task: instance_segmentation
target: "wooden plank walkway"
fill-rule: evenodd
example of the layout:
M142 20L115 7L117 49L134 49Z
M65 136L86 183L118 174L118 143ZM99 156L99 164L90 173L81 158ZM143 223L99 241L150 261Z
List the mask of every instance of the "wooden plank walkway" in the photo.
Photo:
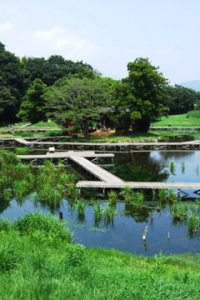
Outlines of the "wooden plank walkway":
M97 165L82 157L78 155L74 154L69 157L69 158L85 169L96 177L105 182L112 183L116 183L122 184L124 181Z
M107 188L114 189L121 189L127 186L134 189L140 189L138 188L147 189L190 189L199 190L200 188L200 183L191 183L171 182L124 182L120 183L112 182L92 181L78 181L76 185L78 189L79 188L87 187L88 188L103 188L103 189Z
M22 160L26 160L41 159L46 160L44 159L63 158L69 158L74 155L82 157L95 158L113 158L114 156L114 154L110 153L97 154L93 151L83 151L79 152L71 151L67 151L65 152L61 152L49 153L42 155L17 155L18 158Z
M147 146L167 146L186 145L190 144L194 145L198 145L200 144L200 140L189 141L185 142L132 142L112 143L107 142L101 143L102 142L97 143L77 142L54 142L50 141L44 142L46 141L41 142L33 141L27 141L21 138L15 138L14 140L22 144L27 145L36 145L40 144L45 145L65 145L74 146L72 145L81 146L108 146L112 147L119 146L123 146L125 147L134 145L135 146L142 146L140 145Z

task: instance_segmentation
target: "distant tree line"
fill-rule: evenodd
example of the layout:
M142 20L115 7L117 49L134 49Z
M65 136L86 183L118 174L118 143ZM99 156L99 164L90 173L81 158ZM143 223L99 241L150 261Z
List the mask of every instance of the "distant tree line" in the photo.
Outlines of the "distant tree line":
M25 57L19 58L5 49L5 47L0 41L0 122L11 122L16 120L16 115L19 111L21 103L27 100L30 94L29 89L32 89L34 80L39 78L47 87L52 85L61 78L65 77L76 76L80 79L84 77L93 78L97 72L88 64L81 62L83 61L74 62L70 60L65 60L62 56L56 55L51 55L48 59L42 58Z
M0 42L0 122L14 122L17 120L29 121L33 123L43 120L51 119L64 128L67 128L67 119L72 121L70 130L81 130L86 138L88 135L88 129L92 122L98 122L102 115L108 115L117 125L127 133L131 125L133 131L138 132L147 132L150 126L150 122L164 115L185 113L199 107L200 99L200 93L188 88L183 87L178 85L170 86L167 79L163 76L159 69L150 63L148 58L138 58L133 61L128 63L128 76L120 80L116 80L104 77L90 65L81 61L75 62L65 59L61 56L57 55L52 55L48 59L42 58L25 57L19 58L5 49L4 45Z

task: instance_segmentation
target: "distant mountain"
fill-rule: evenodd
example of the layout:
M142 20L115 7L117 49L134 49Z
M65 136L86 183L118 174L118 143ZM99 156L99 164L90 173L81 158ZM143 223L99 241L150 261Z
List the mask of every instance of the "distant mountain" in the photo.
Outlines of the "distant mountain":
M178 84L184 87L192 89L196 91L200 91L200 80L195 80L191 81Z

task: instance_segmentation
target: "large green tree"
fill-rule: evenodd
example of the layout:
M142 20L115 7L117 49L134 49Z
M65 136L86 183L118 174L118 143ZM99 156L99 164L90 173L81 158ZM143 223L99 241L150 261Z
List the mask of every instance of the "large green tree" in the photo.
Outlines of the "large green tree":
M71 130L81 130L86 138L88 137L88 130L91 123L100 119L101 114L105 113L105 109L108 105L111 96L109 83L107 80L103 80L100 76L97 76L93 79L85 78L81 79L79 78L63 79L59 81L53 86L49 88L45 95L47 102L46 109L48 117L53 120L64 128L68 127L67 126L68 120L72 120L72 125Z
M114 107L114 117L115 121L122 125L126 131L132 125L134 131L147 132L149 128L151 120L168 112L167 104L168 100L168 96L166 90L167 85L168 87L168 80L159 72L157 67L154 66L150 63L148 58L138 58L133 62L128 62L128 71L129 73L127 78L122 79L121 83L116 88L116 92L115 99L111 103Z
M36 123L40 121L45 121L46 119L46 114L45 108L46 102L44 96L44 94L47 90L47 86L43 83L41 79L37 78L33 81L33 85L28 89L27 94L24 101L22 102L20 110L18 114L16 116L24 121L28 121L32 123Z

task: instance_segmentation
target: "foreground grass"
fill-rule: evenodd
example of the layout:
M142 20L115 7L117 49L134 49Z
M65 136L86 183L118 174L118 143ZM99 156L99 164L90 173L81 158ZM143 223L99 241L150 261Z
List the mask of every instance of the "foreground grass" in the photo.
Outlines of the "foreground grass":
M6 221L0 221L0 299L10 300L17 299L97 299L177 299L199 299L200 289L200 258L198 255L192 256L188 255L178 256L164 256L161 254L150 258L123 253L113 250L106 250L98 248L94 249L86 249L80 245L72 245L70 242L70 235L61 222L50 216L46 216L38 213L36 214L31 214L18 220L13 224Z
M179 115L170 115L167 117L162 117L161 120L153 123L150 125L157 126L163 126L163 127L171 125L173 127L200 127L200 119L194 117L186 118L186 115L188 114L183 114Z

